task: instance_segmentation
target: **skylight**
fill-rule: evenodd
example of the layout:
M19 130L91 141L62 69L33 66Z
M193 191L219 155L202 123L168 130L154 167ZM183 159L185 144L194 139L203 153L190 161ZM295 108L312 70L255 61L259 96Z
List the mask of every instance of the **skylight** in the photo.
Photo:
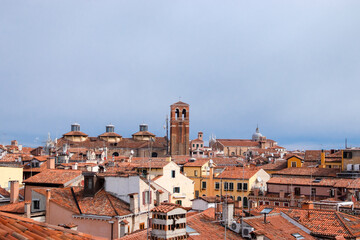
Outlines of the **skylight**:
M294 239L305 239L303 236L298 233L292 233L294 234L290 234L296 238Z
M274 209L272 208L265 208L259 213L262 214L268 214Z

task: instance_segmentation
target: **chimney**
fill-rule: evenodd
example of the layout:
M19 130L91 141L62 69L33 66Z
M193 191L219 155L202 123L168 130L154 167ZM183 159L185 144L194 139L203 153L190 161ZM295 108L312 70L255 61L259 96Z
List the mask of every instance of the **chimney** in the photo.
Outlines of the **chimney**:
M309 210L314 209L314 203L311 201L307 201L309 202L305 202L302 206L302 209L311 209Z
M234 213L234 205L233 201L228 198L224 200L222 208L223 212L223 217L222 219L227 226L230 226L232 222Z
M54 157L51 157L47 158L47 169L55 169L55 158Z
M18 203L19 201L19 181L10 181L10 203Z
M156 194L156 206L160 205L160 194L161 194L159 189L158 191L157 189Z
M48 189L46 191L46 215L45 218L46 216L45 220L47 224L48 223L50 222L50 205L51 191L52 190Z
M130 198L130 210L133 214L137 214L139 212L138 199L138 193L131 193L133 194L129 194Z
M215 195L214 192L214 166L213 161L214 160L210 159L209 164L210 171L209 172L209 186L211 186L207 189L209 189L209 196L213 196Z
M25 208L24 206L25 216L27 218L31 218L31 203L32 202L28 201L26 202L25 203Z
M284 190L280 190L279 197L280 198L284 198L285 197L285 193Z
M321 150L321 168L325 168L325 154L324 150Z
M11 143L12 146L18 146L18 144L17 140L12 140Z
M78 168L78 163L74 163L76 164L72 165L72 169L75 170L79 169Z

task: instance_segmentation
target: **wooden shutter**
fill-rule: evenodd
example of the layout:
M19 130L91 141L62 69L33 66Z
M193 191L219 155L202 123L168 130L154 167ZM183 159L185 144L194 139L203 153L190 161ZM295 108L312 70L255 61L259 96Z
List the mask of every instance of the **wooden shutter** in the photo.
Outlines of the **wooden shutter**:
M143 205L145 205L145 199L146 195L144 190L143 195Z

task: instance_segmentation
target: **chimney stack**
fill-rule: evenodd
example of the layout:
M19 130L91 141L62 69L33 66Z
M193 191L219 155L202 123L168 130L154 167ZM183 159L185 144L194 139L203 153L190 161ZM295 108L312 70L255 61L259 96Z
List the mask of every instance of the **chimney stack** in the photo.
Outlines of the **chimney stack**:
M15 180L17 181L10 181L10 203L18 203L19 201L19 181Z
M138 199L138 193L131 193L133 194L129 194L130 198L130 210L133 214L137 214L139 212Z
M45 220L47 224L48 223L50 222L50 205L51 191L52 190L48 189L46 191L46 216Z
M25 217L27 218L31 218L31 203L32 202L29 201L25 202L25 208L24 206L25 210L24 208L25 212Z
M230 226L233 219L234 211L234 203L231 199L227 198L225 198L223 204L222 209L223 213L223 217L222 219L227 226Z
M54 157L51 157L47 158L47 169L55 169L55 158Z

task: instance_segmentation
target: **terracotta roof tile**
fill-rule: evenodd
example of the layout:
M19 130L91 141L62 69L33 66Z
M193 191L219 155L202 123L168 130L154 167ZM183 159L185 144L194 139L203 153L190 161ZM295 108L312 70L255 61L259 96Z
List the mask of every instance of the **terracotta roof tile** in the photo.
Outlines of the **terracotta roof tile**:
M162 203L158 206L154 207L151 211L153 212L157 212L166 213L178 208L181 208L185 209L183 207L177 204L171 203Z
M52 169L48 169L44 171L23 181L25 183L33 183L54 184L61 184L63 185L70 181L74 179L82 176L82 172L79 170L66 170Z
M101 239L87 234L81 233L73 230L65 229L64 228L39 222L26 218L21 217L16 215L0 212L0 235L1 239L48 239L46 238L57 239Z
M226 167L223 172L219 174L216 178L218 179L222 178L223 179L240 179L244 178L245 179L249 179L256 174L259 170L260 169L255 168L251 168L233 167Z
M320 180L322 181L318 182L314 182L315 179L314 178L294 177L288 177L274 176L276 177L272 177L267 183L268 184L278 184L291 185L289 184L297 185L310 186L308 185L317 186L334 186L337 180L335 179L327 179L325 178Z
M304 176L323 177L334 177L338 176L336 174L340 172L340 169L332 168L316 168L303 167L299 168L286 168L282 170L276 172L274 175L283 175L300 176Z
M293 208L282 208L274 207L272 213L278 212L282 212L295 220L310 230L314 236L327 236L332 237L339 236L343 236L346 238L352 238L360 236L360 218L345 213L328 210L309 210ZM254 213L258 213L267 206L261 206L252 210Z
M266 217L266 225L264 222L263 216L248 218L244 218L244 222L245 222L255 229L257 234L265 235L269 239L283 240L292 239L296 239L292 234L298 233L305 238L302 239L313 240L317 239L308 234L287 220L279 214L271 214Z
M196 231L198 235L190 235L187 239L198 240L221 240L225 239L224 233L225 231L224 227L219 224L219 222L214 221L215 212L215 208L209 208L202 212L191 216L187 218L187 225ZM243 239L240 234L234 232L229 229L226 233L226 239L231 240L236 240Z
M207 163L208 161L209 163L209 159L203 159L199 158L201 159L197 159L194 161L188 162L184 164L184 167L200 167Z

